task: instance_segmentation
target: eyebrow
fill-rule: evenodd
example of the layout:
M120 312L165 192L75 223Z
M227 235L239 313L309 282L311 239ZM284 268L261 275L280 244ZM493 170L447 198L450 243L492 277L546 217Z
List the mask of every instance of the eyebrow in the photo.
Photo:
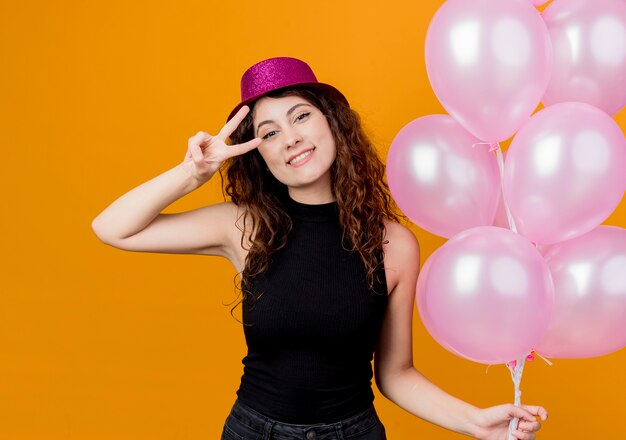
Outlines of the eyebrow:
M299 103L293 106L287 111L286 116L289 117L295 110L296 109L301 106L310 106L309 104L305 103ZM262 126L266 124L272 123L275 121L269 120L265 120L261 122L260 122L257 127L256 133L258 136L259 131L261 127Z

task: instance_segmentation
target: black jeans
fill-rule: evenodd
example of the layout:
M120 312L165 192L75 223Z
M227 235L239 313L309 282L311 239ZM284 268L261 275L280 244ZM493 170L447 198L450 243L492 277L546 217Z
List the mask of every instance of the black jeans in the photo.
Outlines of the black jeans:
M221 440L386 440L385 428L378 417L373 405L363 412L337 422L328 424L320 423L308 425L283 423L265 416L246 405L242 404L237 398L225 422L222 433Z

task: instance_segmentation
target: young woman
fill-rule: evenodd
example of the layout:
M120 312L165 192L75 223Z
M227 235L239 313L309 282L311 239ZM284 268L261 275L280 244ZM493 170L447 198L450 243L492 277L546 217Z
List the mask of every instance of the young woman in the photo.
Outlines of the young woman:
M123 250L214 255L228 258L241 276L243 327L248 348L238 395L223 427L222 439L354 439L385 439L385 430L373 407L372 377L383 395L412 414L453 431L482 439L505 440L511 418L519 418L515 439L534 439L540 424L534 416L548 417L543 407L505 404L481 410L440 390L413 367L411 320L420 259L418 242L410 230L398 222L384 177L384 167L344 95L332 86L318 82L308 64L294 58L282 57L264 60L247 69L241 81L242 100L230 114L224 127L215 135L201 132L190 138L183 162L118 198L93 221L92 228L102 241ZM226 191L232 200L176 214L161 214L169 204L206 183L224 165L227 171Z

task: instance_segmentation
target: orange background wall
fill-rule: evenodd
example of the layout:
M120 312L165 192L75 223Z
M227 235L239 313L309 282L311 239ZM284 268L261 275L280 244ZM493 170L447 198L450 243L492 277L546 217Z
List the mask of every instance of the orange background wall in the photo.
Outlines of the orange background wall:
M245 348L242 330L225 305L235 299L233 280L235 272L226 260L212 257L124 252L102 244L91 230L91 220L118 196L183 161L188 137L200 130L216 133L239 98L239 78L247 66L270 56L293 56L307 60L321 80L335 85L347 95L377 142L383 159L395 134L413 118L443 112L426 77L423 46L428 23L442 1L212 1L180 0L173 2L68 0L0 3L0 140L4 157L0 178L3 191L1 224L4 232L0 304L0 439L117 439L217 439L238 387ZM523 402L546 405L551 415L538 438L559 439L614 438L623 431L626 349L608 356L584 360L557 360L551 368L540 360L527 364L522 383ZM436 344L422 326L416 312L414 330L415 365L446 391L480 406L511 402L514 390L508 372L502 365L490 368L455 357ZM376 391L376 404L390 438L454 439L462 437L422 421L386 400ZM222 201L218 177L167 208L165 212L176 212ZM414 226L422 248L422 261L445 241ZM605 223L626 227L625 200ZM626 113L623 109L614 119L626 130Z

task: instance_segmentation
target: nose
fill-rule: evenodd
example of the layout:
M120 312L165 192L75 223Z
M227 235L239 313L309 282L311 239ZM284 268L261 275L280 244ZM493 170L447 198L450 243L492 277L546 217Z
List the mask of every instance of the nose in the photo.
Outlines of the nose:
M302 142L302 137L298 130L292 127L285 130L286 147L289 148L296 146L298 143Z

